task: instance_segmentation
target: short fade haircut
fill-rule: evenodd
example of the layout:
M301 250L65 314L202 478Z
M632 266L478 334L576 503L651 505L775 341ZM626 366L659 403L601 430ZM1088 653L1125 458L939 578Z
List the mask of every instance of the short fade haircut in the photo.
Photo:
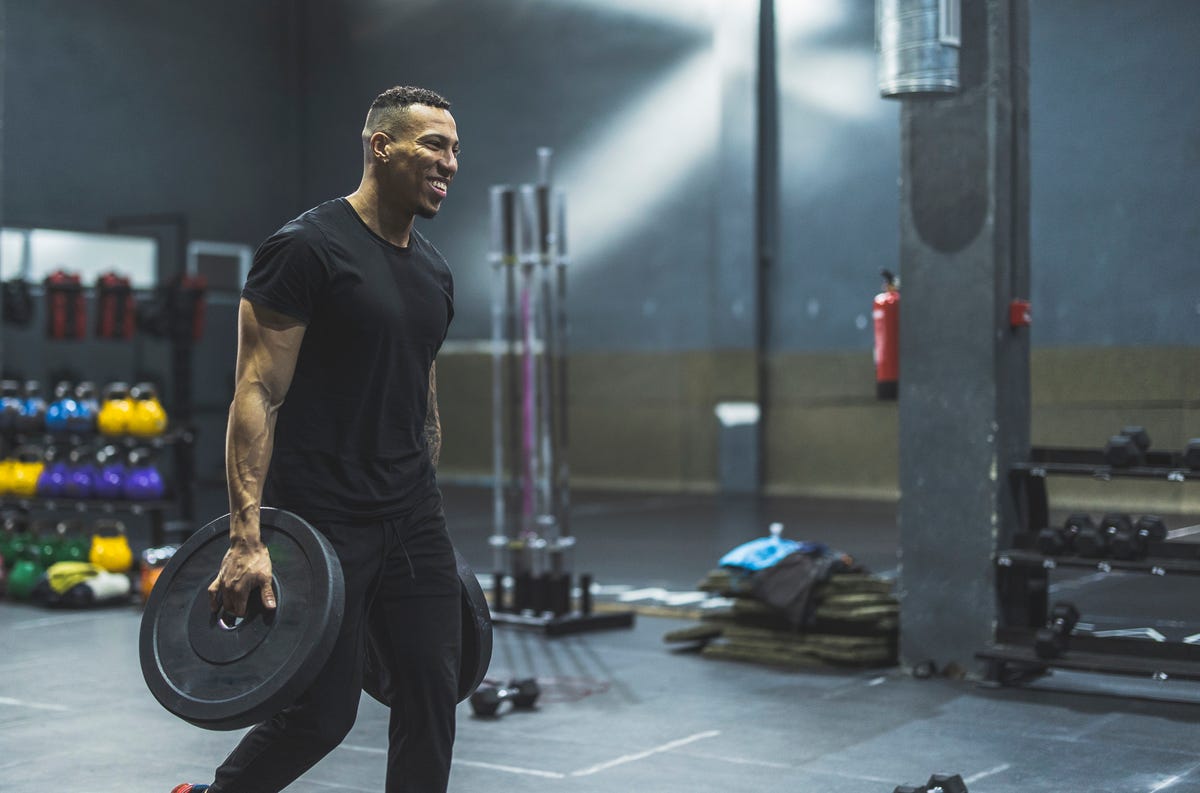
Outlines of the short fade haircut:
M430 90L413 86L395 86L379 94L372 103L368 112L364 131L367 135L385 125L390 130L395 130L402 113L412 105L423 105L435 108L448 110L451 106L450 102L440 95Z

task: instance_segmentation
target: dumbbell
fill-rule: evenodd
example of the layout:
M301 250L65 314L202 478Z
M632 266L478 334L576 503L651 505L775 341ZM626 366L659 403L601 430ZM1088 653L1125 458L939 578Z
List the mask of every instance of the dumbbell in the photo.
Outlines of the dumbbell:
M914 786L902 785L895 788L893 793L969 793L961 775L933 774L924 786Z
M1075 548L1076 538L1084 528L1096 528L1090 515L1083 513L1073 513L1064 522L1062 527L1050 527L1040 530L1037 539L1037 547L1044 555L1058 555L1063 554Z
M1145 455L1151 444L1149 435L1142 426L1126 426L1117 434L1110 437L1105 447L1105 459L1108 464L1115 467L1130 467L1144 463Z
M475 716L495 716L503 701L511 701L514 708L523 709L532 709L541 693L536 679L529 678L521 680L515 680L503 687L482 685L470 696L470 703Z
M1109 555L1113 538L1119 533L1132 531L1132 524L1130 516L1118 513L1107 513L1102 518L1099 525L1082 528L1075 539L1075 547L1080 556L1091 558L1103 558Z
M1080 615L1076 607L1072 603L1061 602L1055 604L1051 612L1046 627L1039 629L1036 634L1035 641L1035 653L1039 658L1048 659L1056 657L1066 650L1071 632L1078 622Z
M1142 515L1135 525L1127 527L1122 526L1113 534L1111 544L1111 553L1115 559L1132 560L1138 559L1146 555L1150 541L1159 542L1166 540L1167 532L1165 524L1160 517L1153 515Z
M1184 460L1186 465L1193 470L1200 470L1200 437L1189 441L1184 454Z

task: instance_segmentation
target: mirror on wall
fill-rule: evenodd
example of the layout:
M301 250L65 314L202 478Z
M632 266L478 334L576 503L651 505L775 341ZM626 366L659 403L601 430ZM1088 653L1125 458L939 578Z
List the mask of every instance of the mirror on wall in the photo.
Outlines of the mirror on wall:
M158 241L152 238L117 234L22 228L2 228L0 232L0 280L22 279L38 285L53 271L62 270L78 274L84 286L92 286L101 274L112 271L130 279L132 288L153 288L158 283Z

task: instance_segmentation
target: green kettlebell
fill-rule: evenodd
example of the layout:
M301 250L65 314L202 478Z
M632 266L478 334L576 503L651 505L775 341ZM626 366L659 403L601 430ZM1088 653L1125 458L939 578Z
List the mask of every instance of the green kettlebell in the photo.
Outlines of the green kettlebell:
M32 543L32 537L25 533L18 533L14 535L11 543L12 557L14 563L22 559L30 559L29 552L29 548Z
M90 539L68 536L60 547L60 556L59 561L71 561L76 562L87 561L90 550Z
M36 562L28 559L20 559L13 567L9 574L8 587L9 596L17 600L28 600L33 590L44 571Z

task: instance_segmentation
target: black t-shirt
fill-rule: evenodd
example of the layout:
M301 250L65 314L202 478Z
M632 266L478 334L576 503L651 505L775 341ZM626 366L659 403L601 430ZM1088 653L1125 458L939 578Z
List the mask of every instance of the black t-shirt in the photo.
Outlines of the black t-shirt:
M296 318L307 325L292 383L278 415L271 464L264 491L264 504L291 510L311 521L375 520L398 516L432 493L437 485L423 430L428 408L429 372L453 316L453 278L444 257L414 229L407 248L396 247L371 231L344 198L319 205L282 227L259 247L242 294L247 300Z

